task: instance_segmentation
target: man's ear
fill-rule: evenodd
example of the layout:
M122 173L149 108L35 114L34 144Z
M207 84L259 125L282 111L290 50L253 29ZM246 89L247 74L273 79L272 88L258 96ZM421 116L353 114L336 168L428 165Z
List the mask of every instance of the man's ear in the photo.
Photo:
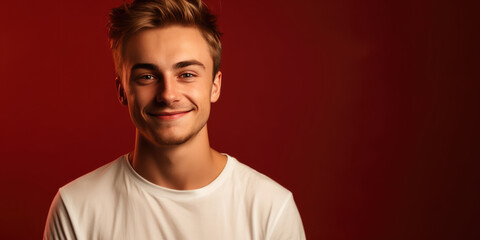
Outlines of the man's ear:
M116 82L117 94L118 99L120 103L124 105L128 105L128 104L124 88L120 78L118 77L116 77L115 82Z
M220 95L221 85L222 78L222 74L219 70L215 76L212 87L211 94L211 103L214 103L219 99Z

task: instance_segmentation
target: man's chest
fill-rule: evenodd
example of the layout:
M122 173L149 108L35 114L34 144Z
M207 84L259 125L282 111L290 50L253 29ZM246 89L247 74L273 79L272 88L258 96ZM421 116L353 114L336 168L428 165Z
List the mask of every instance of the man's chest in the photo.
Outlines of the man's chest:
M168 199L162 199L150 197L131 197L120 200L110 205L104 205L92 212L91 216L85 216L79 225L86 239L264 239L265 230L261 221L251 207L243 201L237 201L224 196L223 198L201 199L194 201L175 201Z

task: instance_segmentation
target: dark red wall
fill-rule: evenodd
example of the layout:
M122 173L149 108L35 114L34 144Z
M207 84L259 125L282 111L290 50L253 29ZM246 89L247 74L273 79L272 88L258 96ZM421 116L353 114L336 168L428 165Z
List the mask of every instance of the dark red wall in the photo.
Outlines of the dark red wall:
M221 28L224 33L223 86L220 101L214 105L209 127L213 146L268 175L292 191L302 216L308 239L480 239L479 183L480 161L479 120L479 49L478 4L459 1L304 1L240 1L210 0L209 4L218 15ZM0 205L0 239L40 239L50 202L59 187L130 150L133 145L134 130L125 108L118 104L115 95L113 66L106 38L106 22L109 8L122 4L121 0L97 1L2 1L0 19L0 151L1 157L0 180L1 196Z

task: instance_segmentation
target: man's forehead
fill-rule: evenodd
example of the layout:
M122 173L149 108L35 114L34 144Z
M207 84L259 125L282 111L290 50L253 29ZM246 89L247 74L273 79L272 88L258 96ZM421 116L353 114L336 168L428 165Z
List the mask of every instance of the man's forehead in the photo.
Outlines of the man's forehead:
M206 65L214 64L210 54L209 46L198 29L193 27L175 26L170 26L168 27L156 28L143 30L130 37L125 43L124 54L125 63L151 62L155 62L167 64L171 64L189 59L195 59Z

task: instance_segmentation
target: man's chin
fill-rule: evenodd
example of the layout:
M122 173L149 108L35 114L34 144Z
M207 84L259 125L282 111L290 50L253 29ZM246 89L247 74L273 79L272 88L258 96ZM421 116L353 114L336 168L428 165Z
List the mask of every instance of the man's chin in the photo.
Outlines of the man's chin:
M189 138L170 138L166 139L161 139L156 141L156 144L162 146L176 146L181 145L187 142L191 139Z
M189 141L193 136L194 135L175 136L164 136L160 134L158 135L153 137L153 139L152 139L156 145L161 146L176 146L181 145Z
M196 137L201 131L205 127L205 123L203 126L196 131L181 131L187 129L170 128L166 128L150 129L152 130L141 133L146 139L146 140L159 147L164 146L168 147L171 146L176 146L184 144Z

